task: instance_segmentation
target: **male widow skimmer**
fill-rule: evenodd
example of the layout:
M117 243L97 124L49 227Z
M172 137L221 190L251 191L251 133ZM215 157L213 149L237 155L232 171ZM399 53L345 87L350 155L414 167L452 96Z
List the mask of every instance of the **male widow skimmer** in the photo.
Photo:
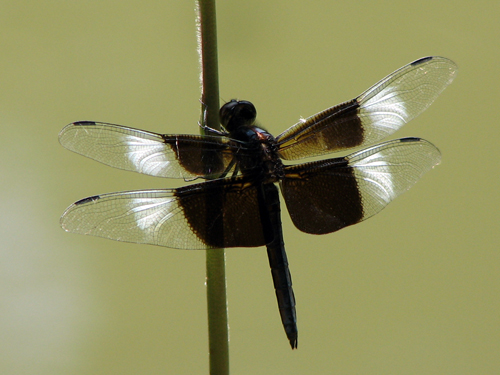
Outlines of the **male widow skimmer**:
M67 231L129 242L158 245L179 249L195 249L266 246L282 321L292 349L297 347L297 329L294 297L281 226L279 194L275 183L279 183L287 207L294 225L303 232L314 234L326 234L360 222L378 213L393 199L407 190L426 172L440 162L440 152L434 145L423 139L414 137L398 139L378 144L346 156L295 165L283 165L282 160L295 160L370 145L388 136L425 110L456 76L457 66L451 60L441 57L425 57L411 63L394 72L354 99L327 109L295 124L275 138L257 124L255 107L248 101L231 100L220 108L221 123L225 130L220 134L211 128L212 135L164 135L112 124L87 121L68 124L59 135L60 143L68 149L113 167L159 177L192 179L205 178L211 180L175 189L129 191L92 196L75 202L61 216L61 226Z

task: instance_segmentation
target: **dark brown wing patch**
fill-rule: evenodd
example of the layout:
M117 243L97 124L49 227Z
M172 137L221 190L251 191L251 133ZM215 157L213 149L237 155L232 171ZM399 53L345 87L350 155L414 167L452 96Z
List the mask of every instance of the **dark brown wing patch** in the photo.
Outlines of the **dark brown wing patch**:
M261 246L266 244L262 228L257 191L255 186L243 178L216 180L177 189L175 193L178 205L182 210L184 216L190 228L207 246L215 248L234 247L250 247Z
M277 140L280 145L279 150L280 155L283 159L290 160L294 160L317 155L334 152L335 151L358 146L362 144L364 131L361 121L358 116L358 104L355 99L327 109L302 121L291 127L277 137Z
M353 176L353 171L344 158L330 159L331 163L325 169L324 162L310 163L303 165L286 168L286 177L281 183L282 190L289 213L295 226L301 231L312 234L324 234L333 232L362 220L363 216L362 201L356 180Z

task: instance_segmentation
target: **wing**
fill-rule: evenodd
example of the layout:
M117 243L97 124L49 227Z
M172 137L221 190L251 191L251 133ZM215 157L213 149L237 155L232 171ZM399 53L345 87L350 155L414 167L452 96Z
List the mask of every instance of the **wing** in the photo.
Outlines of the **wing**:
M175 178L218 177L224 172L234 171L233 152L244 150L244 145L228 138L215 136L179 135L163 135L113 124L85 121L70 124L63 128L59 135L59 141L65 148L110 166L125 170L137 172L153 176Z
M252 247L266 245L261 224L256 187L241 176L237 178L214 180L173 190L150 190L123 192L100 195L83 199L68 207L60 221L63 229L69 232L96 236L121 241L157 245L180 249L197 249L239 247Z
M279 151L282 158L291 160L320 155L360 146L368 146L388 136L424 111L453 80L457 73L457 65L452 61L442 57L425 57L411 63L394 72L370 88L355 99L325 110L294 125L275 138L279 144Z
M440 152L432 143L419 138L404 138L383 143L344 157L287 167L285 171L286 175L281 186L287 207L293 222L299 230L313 234L325 234L362 221L378 213L391 201L414 185L421 176L440 162Z

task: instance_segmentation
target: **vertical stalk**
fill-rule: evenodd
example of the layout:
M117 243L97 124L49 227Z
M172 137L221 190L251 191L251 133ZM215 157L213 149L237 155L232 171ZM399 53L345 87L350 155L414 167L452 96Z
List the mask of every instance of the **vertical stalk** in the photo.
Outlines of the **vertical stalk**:
M229 344L226 295L225 264L225 256L224 249L209 249L206 253L206 274L207 296L210 374L215 375L229 375ZM220 129L219 114L219 97L218 74L217 47L216 18L215 0L196 0L198 41L198 48L200 57L201 73L200 77L202 90L201 100L202 104L202 123L213 129Z

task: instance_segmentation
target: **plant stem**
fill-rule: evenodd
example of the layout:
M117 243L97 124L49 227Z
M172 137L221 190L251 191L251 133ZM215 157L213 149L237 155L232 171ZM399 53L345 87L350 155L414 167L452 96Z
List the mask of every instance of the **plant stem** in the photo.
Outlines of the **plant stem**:
M226 295L225 264L225 256L224 249L207 249L206 254L206 277L209 344L210 375L229 375L229 344ZM219 114L219 96L217 50L216 15L215 0L196 0L197 12L198 44L201 67L201 79L202 93L201 97L202 107L202 123L213 129L220 129Z

